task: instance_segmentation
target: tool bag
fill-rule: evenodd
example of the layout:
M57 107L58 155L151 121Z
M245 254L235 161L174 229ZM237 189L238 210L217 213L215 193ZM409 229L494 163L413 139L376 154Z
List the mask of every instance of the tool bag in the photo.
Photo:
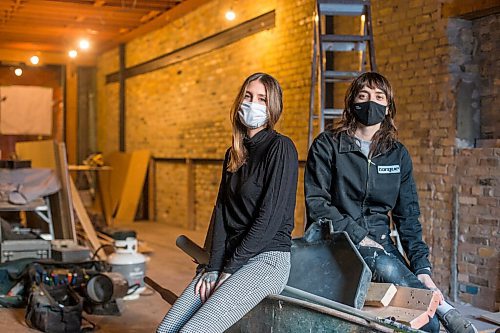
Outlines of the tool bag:
M37 329L44 332L53 333L73 333L81 331L82 315L82 310L83 306L82 301L78 294L70 287L66 285L61 285L49 288L42 283L38 285L34 284L33 289L28 299L28 304L26 310L25 320L29 327Z

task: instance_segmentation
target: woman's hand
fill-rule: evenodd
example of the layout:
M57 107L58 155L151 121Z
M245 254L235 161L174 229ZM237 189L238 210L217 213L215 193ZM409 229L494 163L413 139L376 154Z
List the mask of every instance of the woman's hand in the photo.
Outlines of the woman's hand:
M233 274L225 273L223 272L220 276L216 286L215 289L216 290Z
M199 294L202 302L205 303L212 293L214 292L216 283L219 276L219 273L215 271L211 272L207 272L203 273L198 281L195 286L195 295Z
M424 285L432 291L437 292L439 296L439 302L440 306L444 301L444 297L440 290L437 287L431 278L428 274L418 274L417 277Z
M359 244L360 246L369 247L373 247L378 248L384 250L383 246L378 243L375 241L366 236Z

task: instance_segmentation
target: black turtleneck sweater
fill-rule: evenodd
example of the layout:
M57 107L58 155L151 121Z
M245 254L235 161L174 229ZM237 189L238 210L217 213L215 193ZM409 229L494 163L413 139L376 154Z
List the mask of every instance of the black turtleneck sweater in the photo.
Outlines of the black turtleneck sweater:
M244 139L244 144L248 151L247 161L234 173L228 172L227 167L229 156L229 150L227 151L223 167L223 172L215 209L215 216L210 261L206 271L221 271L232 274L240 268L252 257L260 253L270 251L278 251L289 252L291 244L291 233L294 226L294 214L296 195L298 171L298 156L294 144L290 139L271 130L264 129L249 139Z

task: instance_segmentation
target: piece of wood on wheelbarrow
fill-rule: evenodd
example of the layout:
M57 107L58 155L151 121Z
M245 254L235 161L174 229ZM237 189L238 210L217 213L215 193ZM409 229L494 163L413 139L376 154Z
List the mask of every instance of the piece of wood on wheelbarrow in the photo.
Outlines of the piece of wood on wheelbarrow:
M391 283L377 283L371 282L365 300L365 306L381 307L388 306L397 292L397 289L395 285Z
M407 325L416 329L420 328L429 322L429 317L433 317L439 304L439 297L438 293L429 290L397 286L397 290L396 294L387 307L376 307L366 306L362 309L380 318L390 318L396 321Z

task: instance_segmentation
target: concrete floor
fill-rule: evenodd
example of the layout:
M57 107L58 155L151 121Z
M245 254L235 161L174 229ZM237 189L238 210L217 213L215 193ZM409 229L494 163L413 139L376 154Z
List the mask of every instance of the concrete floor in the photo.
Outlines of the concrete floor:
M140 239L147 241L148 245L154 249L154 253L149 256L146 274L165 288L169 289L178 295L184 288L193 276L196 266L189 257L175 246L175 240L177 236L184 234L199 244L203 244L205 233L174 228L151 222L139 222L129 226L123 226L136 230ZM154 332L157 326L169 308L168 304L156 293L147 290L144 292L152 295L142 296L137 300L125 301L122 316L91 316L84 313L87 318L98 325L96 332L123 333ZM8 309L0 308L0 332L5 333L38 332L27 327L24 321L25 309Z
M175 246L175 240L179 235L184 234L199 244L203 244L205 231L191 231L169 227L159 223L143 222L138 222L123 228L129 227L137 231L139 238L145 241L154 249L154 253L149 257L147 268L147 275L165 288L169 289L178 295L194 275L195 265L190 258ZM169 308L168 304L156 293L152 294L148 289L146 293L150 296L142 296L137 300L124 302L123 316L97 316L83 315L99 326L96 332L107 332L111 333L126 332L153 332ZM6 309L0 308L0 332L12 333L29 332L38 332L27 327L24 321L25 309ZM482 332L495 332L500 326L473 319L486 311L481 310L468 305L458 305L459 310L474 322L477 328Z

